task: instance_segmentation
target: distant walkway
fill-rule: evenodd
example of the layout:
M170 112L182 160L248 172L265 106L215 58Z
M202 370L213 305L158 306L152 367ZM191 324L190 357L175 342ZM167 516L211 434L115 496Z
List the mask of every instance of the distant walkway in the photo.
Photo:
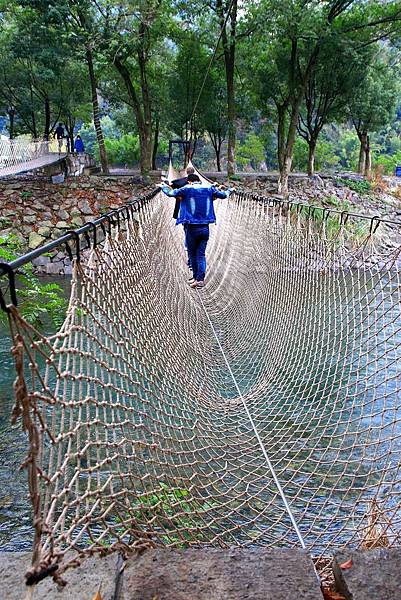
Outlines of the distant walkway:
M67 155L67 153L52 152L36 158L14 165L2 168L0 168L0 178L24 173L56 163L62 161Z

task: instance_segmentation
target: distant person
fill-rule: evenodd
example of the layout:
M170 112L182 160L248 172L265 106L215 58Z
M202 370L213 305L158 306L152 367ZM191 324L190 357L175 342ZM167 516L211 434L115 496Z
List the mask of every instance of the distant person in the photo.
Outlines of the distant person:
M85 150L83 141L80 135L77 135L75 140L74 147L75 152L79 153L83 153Z
M188 177L188 184L181 188L176 189L172 189L166 185L161 186L163 191L167 196L174 197L180 196L181 198L178 217L176 223L186 225L186 241L190 260L193 272L193 279L190 283L190 286L195 289L204 287L204 282L206 270L206 258L205 253L209 237L209 223L216 223L216 218L213 203L215 198L225 198L229 196L232 190L222 191L213 186L210 187L200 183L192 181L192 177Z
M64 141L65 136L65 132L62 123L59 123L59 124L55 131L55 138L57 139L58 143L58 152L61 153Z
M189 181L196 182L200 183L201 181L199 177L195 173L194 167L188 166L186 170L187 175L181 178L176 179L171 182L171 186L173 189L177 189L187 185ZM180 201L179 199L176 199L175 205L173 213L173 218L176 219L178 218Z

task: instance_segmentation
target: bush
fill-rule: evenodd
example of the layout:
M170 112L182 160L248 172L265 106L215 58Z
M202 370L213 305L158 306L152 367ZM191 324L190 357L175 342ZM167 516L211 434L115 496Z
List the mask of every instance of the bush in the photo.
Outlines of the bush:
M384 174L389 175L394 175L396 166L401 166L401 151L399 151L394 154L389 156L387 155L379 155L375 160L375 165L382 166Z
M45 284L40 283L38 279L33 273L33 269L32 264L28 264L18 270L17 282L18 280L17 294L20 312L27 321L38 328L42 328L45 323L50 321L52 325L58 328L61 326L64 320L67 306L67 302L63 296L63 291L61 287L55 283ZM13 235L0 236L0 262L10 262L16 259L21 253L21 244L17 237ZM8 316L0 309L0 319L4 322Z
M139 160L140 156L139 136L132 134L125 134L118 139L105 138L105 143L108 159L110 164L127 164L131 165Z
M355 180L346 178L338 178L337 181L344 183L348 188L356 192L361 195L367 194L372 191L372 187L369 181L364 179L359 180Z
M238 145L236 156L236 161L240 168L250 167L254 169L258 169L261 163L265 162L265 151L263 141L254 133L250 133L243 142Z

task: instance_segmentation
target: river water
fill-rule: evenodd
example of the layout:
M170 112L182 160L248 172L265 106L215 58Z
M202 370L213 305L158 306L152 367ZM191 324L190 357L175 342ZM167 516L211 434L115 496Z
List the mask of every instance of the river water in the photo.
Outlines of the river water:
M2 326L0 332L0 551L19 551L31 548L32 540L31 514L26 471L19 469L27 454L27 440L19 425L11 426L10 419L14 403L12 386L15 375L13 362L10 352L11 343L6 327ZM367 408L366 419L366 428L376 427L379 437L386 427L392 427L391 439L398 439L398 447L391 446L393 456L400 455L401 424L400 399L397 395L400 389L399 349L401 345L401 333L391 319L378 336L375 345L368 344L366 353L360 353L360 349L355 345L355 353L360 355L357 360L359 369L363 369L366 374L365 389L358 389L359 381L355 377L355 389L347 388L355 398L363 394ZM324 379L319 372L322 367L321 361L315 368L310 364L303 378L299 379L300 363L293 365L294 372L289 376L290 364L286 368L285 381L293 381L293 403L303 402L316 393L314 389L325 386L325 381L333 379L332 390L341 386L342 379L348 375L344 370L337 372L327 361L327 372ZM389 280L387 286L382 286L384 299L372 313L376 319L379 312L384 316L394 312L393 304L400 298L397 286ZM276 380L275 391L278 403L281 395L288 400L289 392L281 387L284 380L278 369L274 372ZM341 423L327 422L327 433L333 436L341 436ZM338 314L347 312L349 297L346 292L339 299ZM358 477L364 478L362 461L360 472L344 475L349 478L350 492ZM379 381L377 374L383 368L383 385L369 386L369 378ZM262 424L263 436L269 439L274 423ZM319 451L327 464L336 459L320 447ZM362 325L358 342L359 347L366 345L367 339ZM309 343L319 345L319 331L315 340L312 335ZM358 415L354 410L353 415L363 425L364 415ZM338 352L350 352L349 348L339 344ZM387 440L383 439L382 451L385 456ZM369 405L369 397L374 399L374 412ZM70 282L65 279L64 286L67 295ZM301 431L299 440L300 447L308 441L303 440ZM286 426L296 428L297 424L287 421ZM305 297L304 301L311 304L313 300ZM321 420L321 415L316 415L316 421ZM316 512L320 511L322 507L316 506ZM353 368L351 359L349 369ZM367 463L371 459L365 456ZM295 457L298 450L294 448ZM343 414L343 422L347 422Z

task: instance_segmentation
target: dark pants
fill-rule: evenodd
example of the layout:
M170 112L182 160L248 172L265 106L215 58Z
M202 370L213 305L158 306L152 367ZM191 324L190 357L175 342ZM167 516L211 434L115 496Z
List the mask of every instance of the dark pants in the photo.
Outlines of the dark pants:
M197 225L189 224L186 227L186 240L189 257L193 272L193 276L196 281L203 281L205 277L206 267L206 260L205 253L207 244L209 237L209 224L201 224Z
M187 230L188 224L184 223L183 225L184 233L184 246L187 253L188 258L187 262L188 268L192 270L192 266L190 256L188 251L187 240Z

